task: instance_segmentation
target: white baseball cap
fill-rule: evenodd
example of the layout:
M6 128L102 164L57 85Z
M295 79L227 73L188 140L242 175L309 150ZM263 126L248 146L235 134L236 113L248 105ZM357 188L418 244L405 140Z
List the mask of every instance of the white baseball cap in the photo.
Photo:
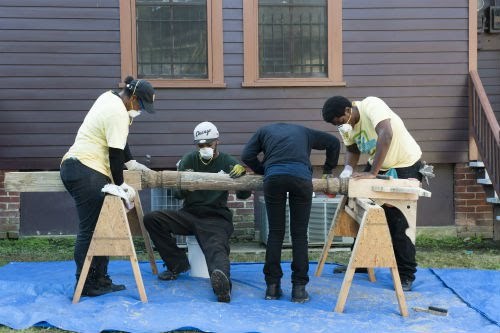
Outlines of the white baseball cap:
M194 138L195 143L209 143L218 138L219 138L219 133L216 127L213 123L205 121L201 123L196 126L193 132Z

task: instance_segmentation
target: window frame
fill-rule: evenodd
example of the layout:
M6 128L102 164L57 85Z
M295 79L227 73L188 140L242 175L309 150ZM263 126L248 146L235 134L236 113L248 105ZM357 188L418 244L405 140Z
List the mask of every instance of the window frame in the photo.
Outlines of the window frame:
M328 75L324 78L261 78L259 75L259 52L258 29L258 0L243 0L243 7L244 62L244 79L242 83L242 87L261 87L284 86L345 86L346 84L343 80L342 45L342 0L327 0L328 40Z
M225 88L223 60L223 31L222 0L207 0L207 30L208 78L204 79L172 79L160 78L156 79L146 78L154 87L161 88ZM129 74L137 78L137 47L136 24L136 0L120 0L120 34L121 56L121 75L122 83Z

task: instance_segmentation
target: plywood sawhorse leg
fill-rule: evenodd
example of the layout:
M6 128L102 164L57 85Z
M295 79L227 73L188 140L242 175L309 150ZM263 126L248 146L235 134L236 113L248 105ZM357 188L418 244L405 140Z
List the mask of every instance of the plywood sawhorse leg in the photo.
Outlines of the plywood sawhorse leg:
M116 196L106 195L96 226L73 297L73 303L78 303L94 256L129 256L141 301L147 303L147 298L144 287L132 238L125 208L120 198ZM142 208L139 201L138 207Z
M405 317L408 316L408 312L405 299L400 280L389 230L383 209L372 201L368 199L355 199L355 206L353 210L345 206L345 201L342 202L345 208L340 212L338 217L335 216L330 229L328 240L323 249L323 252L315 274L316 276L320 275L328 254L328 250L331 245L331 240L335 234L335 230L342 230L353 233L355 229L354 222L359 221L359 229L355 235L356 239L349 263L344 277L335 309L336 312L343 312L346 301L356 268L360 267L367 268L370 276L370 281L375 281L373 270L376 267L387 267L390 269L398 302L401 315Z
M143 220L144 215L142 205L138 194L134 202L134 208L127 213L127 216L132 236L141 236L143 237L146 250L153 275L158 275L158 270L155 259L154 253L149 235L144 225Z

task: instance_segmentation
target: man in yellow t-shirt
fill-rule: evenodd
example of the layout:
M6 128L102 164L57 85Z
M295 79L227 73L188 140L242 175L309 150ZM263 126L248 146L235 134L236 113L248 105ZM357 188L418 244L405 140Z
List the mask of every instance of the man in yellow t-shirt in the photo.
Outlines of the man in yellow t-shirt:
M345 167L339 177L366 178L374 178L379 174L384 174L399 178L414 178L422 180L422 176L419 172L422 165L420 161L422 153L420 147L408 131L400 117L390 109L384 101L376 97L368 97L360 101L353 102L342 96L335 96L328 99L323 106L322 113L323 119L327 122L337 126L346 147L346 156ZM417 264L415 258L415 246L405 232L408 227L408 222L402 213L395 207L384 205L383 208L386 215L393 244L400 277L405 291L410 291L414 280ZM357 164L362 153L370 156L364 172L353 174L353 169Z

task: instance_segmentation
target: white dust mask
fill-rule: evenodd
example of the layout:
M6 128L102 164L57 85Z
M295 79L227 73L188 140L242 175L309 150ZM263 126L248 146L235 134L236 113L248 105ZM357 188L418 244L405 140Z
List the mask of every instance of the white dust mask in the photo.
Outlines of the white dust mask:
M131 109L133 110L128 110L129 117L133 119L134 118L140 115L141 115L141 110L137 111L139 110L135 110Z
M202 159L209 160L212 158L213 158L214 150L213 148L209 147L204 147L199 149L199 152Z
M347 141L349 138L353 130L352 126L348 123L337 126L339 127L338 128L338 129L343 139Z

